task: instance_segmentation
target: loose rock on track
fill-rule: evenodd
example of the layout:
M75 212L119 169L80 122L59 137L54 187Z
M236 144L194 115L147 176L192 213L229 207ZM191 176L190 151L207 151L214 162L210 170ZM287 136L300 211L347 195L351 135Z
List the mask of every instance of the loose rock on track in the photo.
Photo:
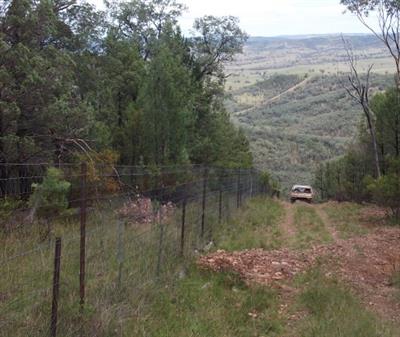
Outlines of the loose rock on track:
M400 321L400 303L393 300L392 294L394 290L390 283L392 275L396 270L400 270L400 229L378 229L372 234L347 240L338 240L333 244L316 246L304 251L298 251L286 249L273 251L253 250L234 252L219 251L202 257L198 260L198 266L217 272L236 272L249 285L255 284L268 285L279 288L287 281L291 280L297 274L306 272L320 260L323 259L322 267L328 277L337 277L352 287L366 305L386 318L391 320Z

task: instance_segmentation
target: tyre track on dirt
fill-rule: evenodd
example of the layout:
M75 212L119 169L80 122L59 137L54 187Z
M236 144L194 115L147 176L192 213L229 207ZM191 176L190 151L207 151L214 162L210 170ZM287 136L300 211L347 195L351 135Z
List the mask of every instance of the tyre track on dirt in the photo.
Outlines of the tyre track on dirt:
M338 231L336 229L332 224L328 216L323 208L323 205L316 205L312 207L314 207L317 215L322 221L325 227L328 231L335 243L338 243L339 239L340 240Z
M287 239L288 242L292 241L295 237L297 233L297 232L294 221L294 206L291 204L287 202L282 202L282 205L285 211L285 218L280 223L280 228L281 228L283 232L283 236Z

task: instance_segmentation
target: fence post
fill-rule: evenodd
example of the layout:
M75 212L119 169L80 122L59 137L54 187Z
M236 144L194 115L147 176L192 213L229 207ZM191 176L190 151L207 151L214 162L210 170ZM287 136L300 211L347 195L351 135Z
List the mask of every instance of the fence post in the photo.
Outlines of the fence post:
M61 238L56 238L55 248L54 263L53 284L52 303L51 318L50 337L56 337L57 333L58 315L58 305L59 295L60 277L61 255Z
M222 187L220 182L219 189L219 201L218 218L218 222L221 223L222 221L222 196L223 198L222 191Z
M202 209L201 228L201 236L202 240L204 238L205 228L205 219L206 201L207 183L207 181L208 171L206 167L204 170L203 185L202 204Z
M122 279L122 273L124 258L124 230L125 228L123 220L119 220L118 223L118 231L117 252L118 272L118 285L119 289L121 287Z
M250 173L250 198L253 198L253 170L251 170Z
M186 196L182 204L182 211L181 228L180 247L180 253L181 257L184 257L184 253L185 235L185 229L186 213L186 209L187 201Z
M161 269L162 255L162 251L164 236L164 228L162 218L162 205L160 202L159 207L158 213L159 219L159 221L158 221L160 229L160 233L158 249L157 261L156 272L156 277L158 278L160 274Z
M80 304L82 310L85 302L85 270L86 248L86 224L87 190L87 165L84 161L81 165L81 181L80 192L81 196L80 205Z
M237 208L240 208L241 200L240 201L241 197L241 193L240 189L241 181L241 171L239 168L238 172L237 187Z
M129 182L131 189L135 190L133 189L135 189L133 170L133 168L134 167L130 166L126 169L128 170L128 174Z

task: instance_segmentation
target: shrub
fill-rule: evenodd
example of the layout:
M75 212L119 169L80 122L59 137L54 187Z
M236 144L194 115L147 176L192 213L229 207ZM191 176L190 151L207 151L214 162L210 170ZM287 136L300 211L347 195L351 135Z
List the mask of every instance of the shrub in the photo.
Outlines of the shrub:
M262 186L266 191L270 192L272 196L278 196L279 198L281 189L279 182L271 176L269 172L262 172L260 177L260 181Z
M386 207L390 208L394 217L395 217L396 221L400 220L400 160L395 160L391 162L389 172L385 175L376 180L369 178L367 182L368 189L372 195L375 202L380 205Z
M36 213L40 216L60 215L61 214L68 209L68 194L71 184L63 179L63 173L59 169L53 168L49 168L41 184L32 184L34 191L29 200L30 207L32 207L31 218L33 218Z

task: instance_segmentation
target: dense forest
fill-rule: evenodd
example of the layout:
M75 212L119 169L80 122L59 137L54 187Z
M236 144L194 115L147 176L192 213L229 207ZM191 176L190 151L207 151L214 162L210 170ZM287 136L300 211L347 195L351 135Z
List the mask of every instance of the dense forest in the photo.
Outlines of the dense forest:
M207 16L194 21L192 36L184 37L178 24L178 19L185 7L173 0L133 0L125 2L107 2L105 11L101 11L85 1L65 0L5 0L0 3L0 163L35 163L48 162L56 164L74 162L87 158L91 160L105 160L128 165L151 165L208 164L230 167L249 167L253 164L248 142L242 132L233 126L223 105L225 79L224 64L240 53L247 36L240 28L236 18Z

